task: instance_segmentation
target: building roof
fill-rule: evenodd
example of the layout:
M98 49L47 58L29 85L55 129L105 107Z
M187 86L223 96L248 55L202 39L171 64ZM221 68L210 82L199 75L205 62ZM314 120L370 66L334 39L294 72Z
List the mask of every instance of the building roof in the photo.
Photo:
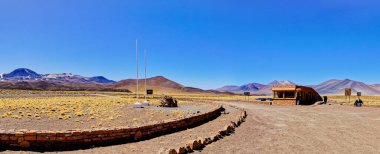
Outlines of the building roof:
M297 87L298 86L292 85L277 85L272 87L272 91L295 91Z
M313 88L305 86L289 85L276 85L278 86L274 86L272 87L272 91L298 91L305 90L309 90L316 91Z

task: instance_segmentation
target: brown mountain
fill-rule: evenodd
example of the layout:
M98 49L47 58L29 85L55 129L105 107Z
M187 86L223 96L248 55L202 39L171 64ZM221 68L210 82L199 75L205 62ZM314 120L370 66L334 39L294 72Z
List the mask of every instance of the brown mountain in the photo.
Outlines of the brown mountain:
M362 92L362 94L367 95L379 95L380 93L380 89L378 85L372 85L361 82L351 80L347 79L343 80L337 80L333 79L335 80L330 80L322 83L312 87L316 90L321 94L336 94L343 95L344 93L344 89L347 88L351 88L353 94L357 92Z
M220 92L214 91L208 91L197 88L191 87L187 87L174 81L173 81L162 76L155 76L157 77L147 78L147 89L153 89L155 94L169 94L173 93L177 94L182 93L197 93L201 94L203 93L216 94L220 94ZM122 80L113 84L111 88L120 89L128 89L133 92L137 91L136 90L136 80L134 79L128 79L126 80ZM144 84L145 86L145 80L143 79L139 79L139 93L143 93L145 89ZM228 94L230 93L226 93L224 94Z
M156 76L158 77L147 78L146 83L147 81L147 87L160 87L172 89L179 89L184 88L184 86L180 84L166 78L162 76ZM132 91L136 91L136 79L125 79L127 80L122 80L113 84L115 88L118 88L129 89ZM139 79L139 86L142 88L144 88L145 80L143 79Z

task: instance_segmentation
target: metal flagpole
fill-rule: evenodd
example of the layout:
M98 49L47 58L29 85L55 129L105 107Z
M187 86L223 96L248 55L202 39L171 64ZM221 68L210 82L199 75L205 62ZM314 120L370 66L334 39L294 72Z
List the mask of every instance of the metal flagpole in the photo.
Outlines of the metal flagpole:
M144 51L145 66L145 101L148 101L146 100L147 92L146 94L147 88L147 61L146 48Z
M138 62L138 42L136 39L136 98L137 102L133 105L133 108L142 108L142 104L140 103L139 102L139 92L138 94L139 86L139 73L138 69L139 71Z
M137 49L138 45L138 41L136 39L136 73L137 71L136 75L137 79L136 77L136 95L137 103L139 101L138 92L139 81L138 70L138 47Z

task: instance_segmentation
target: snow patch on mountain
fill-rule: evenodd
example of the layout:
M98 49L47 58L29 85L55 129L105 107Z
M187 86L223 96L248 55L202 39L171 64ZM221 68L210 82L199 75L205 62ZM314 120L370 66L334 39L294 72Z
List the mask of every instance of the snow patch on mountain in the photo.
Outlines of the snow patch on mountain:
M29 69L25 68L20 68L15 70L8 74L2 74L1 77L2 75L1 81L35 81L33 80L40 81L45 81L60 82L64 82L85 83L95 83L104 84L113 83L116 81L109 80L106 78L102 76L89 77L85 77L80 75L75 75L71 73L67 73L53 74L55 73L50 74L46 74L42 75L35 72Z

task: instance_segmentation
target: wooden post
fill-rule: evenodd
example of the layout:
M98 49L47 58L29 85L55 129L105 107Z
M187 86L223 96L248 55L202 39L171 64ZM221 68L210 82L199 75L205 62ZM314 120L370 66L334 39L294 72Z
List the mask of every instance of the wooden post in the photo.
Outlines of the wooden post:
M345 102L347 102L347 94L345 97Z
M349 100L348 104L350 104L350 97L349 95Z

